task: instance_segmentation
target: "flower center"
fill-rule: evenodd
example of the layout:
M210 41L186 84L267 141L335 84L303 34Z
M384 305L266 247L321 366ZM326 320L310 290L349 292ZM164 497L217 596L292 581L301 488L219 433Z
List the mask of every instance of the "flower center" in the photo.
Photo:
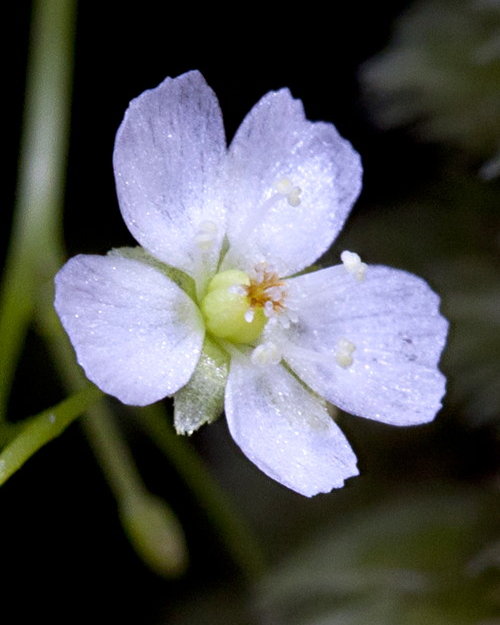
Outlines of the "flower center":
M269 269L266 264L261 263L249 274L236 270L229 270L221 272L215 275L208 284L207 291L200 304L207 328L214 336L228 340L235 343L252 343L259 338L269 318L274 316L284 310L284 300L286 293L286 283L278 278L276 273Z

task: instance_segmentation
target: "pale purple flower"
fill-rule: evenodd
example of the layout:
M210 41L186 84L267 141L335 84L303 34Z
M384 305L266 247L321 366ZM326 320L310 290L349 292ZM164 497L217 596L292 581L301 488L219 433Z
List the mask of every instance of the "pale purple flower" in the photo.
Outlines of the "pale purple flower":
M437 367L448 327L438 310L438 298L424 281L408 273L381 266L366 266L356 254L345 251L338 266L299 275L331 246L360 191L362 171L358 155L331 124L306 121L301 103L285 89L265 95L248 114L227 149L222 118L216 97L199 72L193 71L159 85L132 101L116 137L114 164L120 209L127 226L142 248L116 250L105 256L80 255L70 260L56 277L56 309L88 377L104 391L131 405L145 405L174 394L176 428L189 433L220 413L222 396L230 433L246 455L267 475L307 497L340 486L357 472L355 455L328 411L326 401L352 414L396 425L412 425L431 421L441 405L445 382Z

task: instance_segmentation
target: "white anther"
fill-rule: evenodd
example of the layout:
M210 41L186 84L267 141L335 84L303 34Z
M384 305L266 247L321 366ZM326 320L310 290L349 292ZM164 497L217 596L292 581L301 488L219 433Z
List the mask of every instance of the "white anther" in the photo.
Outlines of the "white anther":
M289 205L293 207L297 207L301 203L300 196L301 192L302 192L301 188L296 186L294 187L290 179L286 178L282 178L275 183L275 188L278 192L280 194L286 197Z
M244 318L247 323L251 323L254 319L255 314L255 310L252 308L250 308L245 312L244 317Z
M300 187L294 187L287 195L288 204L293 207L295 207L299 206L301 202L300 195L302 191Z
M282 178L275 183L275 188L278 192L279 193L286 196L287 195L293 190L293 186L291 181L287 178Z
M367 268L366 264L362 262L360 257L357 253L351 252L346 250L341 253L341 260L346 270L351 274L359 281L364 280Z
M270 365L276 365L280 363L282 356L281 352L275 344L270 341L259 345L254 349L251 355L251 360L253 364L261 366Z
M196 244L198 248L204 251L208 251L213 248L217 238L218 230L217 226L214 222L210 221L203 221L199 226L196 233L195 238Z
M344 368L347 368L352 365L353 361L352 355L356 348L356 346L350 341L344 338L339 340L337 345L335 355L335 359L338 365Z

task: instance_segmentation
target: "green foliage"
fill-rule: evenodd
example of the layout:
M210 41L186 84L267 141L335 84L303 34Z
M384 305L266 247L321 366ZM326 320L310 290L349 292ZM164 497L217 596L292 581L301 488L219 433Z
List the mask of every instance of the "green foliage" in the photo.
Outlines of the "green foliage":
M360 76L365 87L370 109L383 127L391 127L406 124L414 124L417 134L424 139L452 143L476 158L492 160L482 169L487 178L500 174L500 92L498 86L500 82L500 6L494 2L472 2L468 0L425 0L417 3L397 21L393 38L386 50L369 61L362 67Z
M493 533L490 515L498 503L498 496L483 498L468 490L458 491L435 488L430 492L406 496L383 502L375 509L368 507L344 520L341 528L334 531L325 530L291 555L269 575L260 588L259 601L260 609L272 623L292 625L362 625L369 623L376 625L478 625L482 621L493 617L500 606L500 569L498 561L478 566L481 550L485 548L485 532Z

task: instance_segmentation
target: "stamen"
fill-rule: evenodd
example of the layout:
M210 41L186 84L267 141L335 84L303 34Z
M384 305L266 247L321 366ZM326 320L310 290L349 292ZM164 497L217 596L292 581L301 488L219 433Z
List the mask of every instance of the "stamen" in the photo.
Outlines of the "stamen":
M264 303L264 313L269 319L274 313L274 302L269 300Z
M250 308L245 312L244 317L244 318L247 323L251 323L253 320L255 316L255 310L252 308Z
M291 181L287 178L282 178L277 181L274 186L278 193L286 197L289 205L293 207L297 207L301 203L300 196L302 191L300 187L294 187Z
M284 295L284 290L282 286L273 286L265 289L265 292L269 299L276 301L282 299Z
M367 266L366 264L362 262L360 257L357 253L351 252L346 250L341 253L341 260L346 270L351 274L359 281L363 281L365 277Z
M208 251L212 249L216 243L218 231L218 227L214 222L210 221L203 221L199 226L196 232L195 237L196 244L200 250L204 251Z
M288 178L280 178L275 184L275 189L282 195L287 195L293 190L293 186L291 182Z
M353 361L352 355L356 348L356 346L350 341L344 338L343 338L338 342L335 354L335 359L338 365L344 368L347 368L352 365Z
M238 229L237 236L240 249L248 242L248 235L258 227L265 220L266 216L277 203L282 202L284 196L291 207L297 207L301 202L300 196L302 192L301 188L293 185L289 178L281 178L276 181L269 191L268 197L258 205L254 206ZM227 258L232 254L230 249Z
M281 352L274 343L269 341L270 342L263 343L257 346L253 351L251 355L251 359L252 363L259 366L276 365L280 363L282 356Z
M295 207L299 206L301 202L300 195L302 191L300 187L294 187L287 195L287 199L290 206Z

